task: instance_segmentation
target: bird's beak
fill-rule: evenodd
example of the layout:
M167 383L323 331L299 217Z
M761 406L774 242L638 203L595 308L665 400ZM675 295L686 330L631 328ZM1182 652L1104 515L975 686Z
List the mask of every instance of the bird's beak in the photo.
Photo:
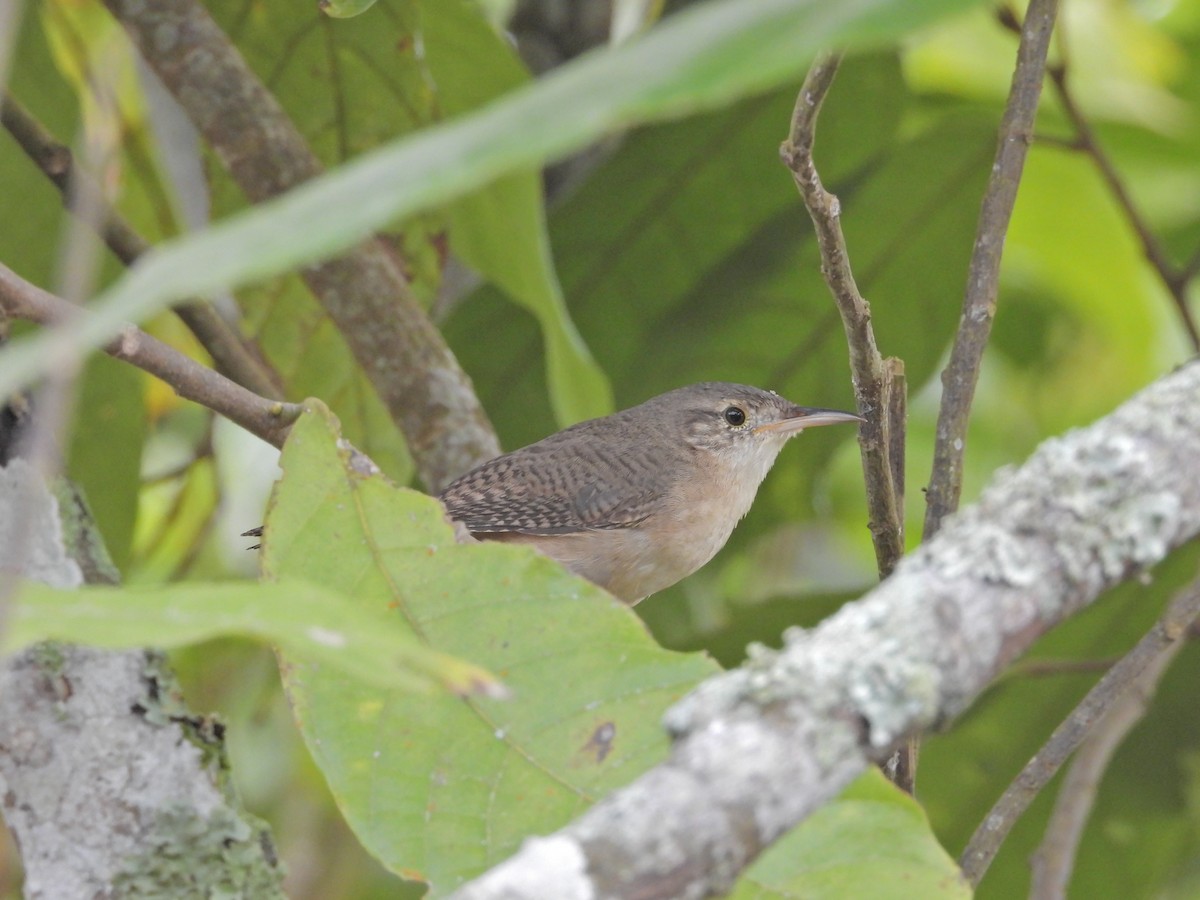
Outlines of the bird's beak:
M852 413L830 409L797 407L793 407L785 418L758 426L754 429L756 433L769 432L791 435L811 427L848 422L864 422L864 418Z

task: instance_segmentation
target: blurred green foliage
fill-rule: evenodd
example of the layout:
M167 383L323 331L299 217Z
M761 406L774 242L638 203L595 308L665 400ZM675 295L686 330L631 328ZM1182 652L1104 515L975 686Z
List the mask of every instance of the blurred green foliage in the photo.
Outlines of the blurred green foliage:
M778 155L799 79L695 115L640 127L612 139L579 185L543 210L536 176L517 173L475 195L393 225L387 234L470 375L507 448L528 442L589 411L627 405L692 380L726 379L756 383L813 406L851 403L844 339L821 278L810 224ZM918 542L938 401L937 374L956 326L975 223L1017 43L984 7L908 33L902 45L877 42L847 58L821 118L816 154L826 185L839 195L852 264L873 310L881 352L904 359L910 383L908 545ZM1022 461L1039 441L1100 416L1189 354L1169 293L1146 262L1131 223L1089 158L1068 146L1074 134L1048 85L1006 248L998 315L968 434L966 502L999 467ZM526 80L503 37L486 30L469 4L384 0L359 17L336 21L276 0L250 4L217 1L208 5L329 167L521 86ZM856 448L847 434L823 429L790 445L727 549L699 574L637 608L655 636L669 649L708 650L722 665L736 665L748 640L777 643L784 627L811 624L870 585L874 573ZM253 491L264 476L244 459L219 458L208 417L141 377L90 366L74 416L69 458L128 582L235 577L247 560L231 533L254 524L221 519L230 497ZM1154 237L1181 270L1200 247L1200 0L1102 0L1068 4L1053 54ZM397 883L357 843L291 724L268 653L228 640L176 653L193 705L218 708L228 722L235 775L250 806L273 821L295 898L396 897ZM1194 713L1198 654L1188 647L1168 673L1150 714L1126 742L1105 779L1081 848L1071 894L1082 897L1200 897L1200 721ZM1097 676L1064 664L1062 674L1007 674L961 720L925 744L917 794L942 845L955 855L1003 788ZM293 276L239 290L241 325L280 372L291 396L319 395L338 413L345 433L399 483L412 474L404 443L326 317ZM82 90L84 60L112 60L112 47L91 36L102 16L91 6L48 3L40 14L26 9L9 80L13 93L66 142L102 125ZM1194 548L1177 554L1143 583L1133 581L1039 642L1029 658L1067 663L1112 658L1132 645L1198 563ZM0 182L10 215L0 222L0 260L35 282L54 287L63 219L59 197L6 135L0 135ZM122 68L121 154L112 171L121 210L152 239L180 233L178 203L134 82ZM1053 798L1053 784L1021 821L978 892L983 898L1020 896ZM244 204L216 162L196 148L217 217ZM449 252L475 265L486 284L463 296L443 271ZM165 317L146 327L194 352ZM902 19L913 4L891 3L883 12Z

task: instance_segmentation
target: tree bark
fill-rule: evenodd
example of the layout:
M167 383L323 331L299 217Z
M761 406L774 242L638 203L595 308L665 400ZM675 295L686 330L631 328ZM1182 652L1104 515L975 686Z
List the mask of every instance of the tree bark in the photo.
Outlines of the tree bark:
M264 824L245 814L232 795L224 758L222 728L215 719L190 715L179 699L179 688L160 654L147 650L115 652L48 642L18 654L0 665L0 794L4 818L19 845L25 873L24 896L30 900L206 896L283 897L272 840ZM68 490L56 500L32 466L19 458L0 470L0 571L64 588L116 579L81 501ZM14 586L7 578L0 590L6 593ZM60 523L60 498L66 510Z

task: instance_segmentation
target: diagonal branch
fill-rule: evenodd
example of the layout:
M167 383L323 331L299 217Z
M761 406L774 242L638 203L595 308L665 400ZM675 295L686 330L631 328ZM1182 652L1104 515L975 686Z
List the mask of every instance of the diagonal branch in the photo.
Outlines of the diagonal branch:
M69 148L59 142L27 109L7 92L0 95L0 121L30 159L59 190L68 209L76 214L82 205L98 210L100 236L113 254L126 266L130 266L151 247L117 211L106 202L100 189L78 169ZM173 309L210 355L218 371L261 396L278 399L281 394L277 375L245 345L241 338L207 301L195 299L176 304ZM81 205L80 198L85 195L88 201Z
M1090 123L1077 103L1069 87L1066 65L1056 65L1049 68L1048 72L1063 111L1075 130L1076 136L1073 147L1086 153L1092 160L1137 237L1145 257L1168 290L1194 351L1200 354L1200 330L1190 308L1187 293L1188 285L1195 272L1191 265L1178 269L1172 264L1149 224L1139 210L1112 161L1099 142Z
M280 447L291 425L302 411L302 406L264 398L204 366L132 325L128 325L105 349L109 355L126 361L156 376L171 386L181 396L199 403L217 412L276 447ZM88 313L76 306L22 279L6 266L0 264L0 312L7 316L49 325Z
M810 631L793 630L781 652L762 652L741 668L708 680L667 714L667 725L677 739L669 758L550 837L528 840L517 855L455 893L456 900L520 900L550 897L698 898L727 892L738 874L770 843L833 797L873 759L882 759L907 736L960 715L996 674L1054 625L1081 610L1107 589L1163 559L1172 550L1200 533L1200 363L1189 364L1164 377L1094 425L1045 442L1022 467L1000 474L975 505L961 511L941 532L903 560L887 580Z
M1099 680L1016 777L983 820L968 843L960 859L964 873L973 885L978 885L1014 824L1059 771L1073 752L1085 741L1147 671L1160 671L1182 646L1189 626L1200 617L1200 579L1196 579L1175 597L1162 617L1138 643Z
M1048 49L1057 14L1058 0L1030 0L1021 34L1016 67L999 134L998 147L980 213L961 318L948 365L942 374L943 394L939 411L931 479L928 487L924 535L927 539L938 531L945 517L957 509L961 494L968 421L979 372L995 314L1002 252L1032 134L1045 71Z
M1167 646L1151 660L1120 696L1104 712L1101 721L1078 750L1063 780L1042 841L1031 860L1033 875L1030 893L1031 900L1053 900L1064 897L1072 874L1080 840L1091 813L1104 772L1126 736L1147 712L1156 689L1170 663L1183 647L1184 627ZM1192 622L1200 609L1200 590L1194 590L1188 603L1193 607Z
M303 278L346 340L370 381L405 435L424 486L436 493L458 474L499 453L499 445L467 377L413 293L391 253L376 239L370 239L342 256L304 269ZM255 203L278 195L320 173L320 163L272 94L254 74L207 11L194 0L105 0L106 5L126 30L145 59L215 151L249 199Z

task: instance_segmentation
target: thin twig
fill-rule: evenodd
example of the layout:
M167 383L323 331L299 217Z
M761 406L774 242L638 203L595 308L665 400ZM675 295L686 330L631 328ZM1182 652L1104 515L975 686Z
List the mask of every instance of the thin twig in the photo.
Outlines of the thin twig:
M872 328L870 306L861 295L854 280L840 223L840 203L837 197L824 189L812 157L818 114L836 74L841 54L824 54L813 63L797 98L788 139L781 145L781 157L790 170L817 232L822 272L833 295L845 329L858 410L866 419L858 434L866 485L870 524L880 578L888 576L903 553L903 483L892 460L893 450L904 445L903 363L898 360L884 360L879 353Z
M870 305L857 289L840 223L840 201L823 187L813 157L818 115L839 67L841 54L827 53L814 60L797 97L788 138L780 148L782 160L788 166L814 224L821 258L821 271L834 298L846 334L857 407L866 420L859 430L860 453L866 488L869 522L880 579L888 577L903 554L904 454L906 413L906 385L903 362L896 358L883 359L878 350L871 322ZM883 768L890 778L910 794L914 791L917 747L914 739Z
M1200 247L1197 247L1192 256L1180 271L1180 276L1183 280L1188 281L1200 274Z
M958 508L962 487L962 469L970 411L981 364L995 314L1001 255L1032 133L1043 82L1049 45L1057 14L1057 0L1031 0L1022 29L1015 71L999 133L996 156L982 204L963 306L963 313L947 367L942 374L943 394L939 412L932 473L926 496L927 506L923 537L927 540L937 532L944 518Z
M1175 597L1162 617L1138 643L1102 677L1070 714L1055 730L1047 742L1027 764L982 821L960 858L960 865L971 883L978 885L1013 825L1110 708L1120 699L1143 671L1162 655L1172 655L1185 637L1190 625L1200 617L1200 579L1196 579Z
M1007 680L1015 678L1037 678L1084 674L1105 673L1118 661L1114 659L1046 659L1022 661L1015 664L1004 673L1001 680Z
M1041 843L1031 859L1032 879L1030 900L1061 900L1065 897L1081 837L1090 815L1103 776L1113 756L1129 732L1144 716L1158 684L1171 661L1184 644L1178 638L1154 658L1106 712L1094 731L1082 744L1072 760L1059 791Z
M190 358L132 325L128 325L104 348L109 355L128 362L156 376L168 384L181 396L199 403L221 414L274 446L280 447L290 427L303 410L300 405L280 402L259 396ZM74 305L26 281L0 263L0 308L9 316L49 325L86 313Z
M1176 268L1167 257L1166 253L1150 226L1134 202L1124 182L1112 161L1101 145L1089 121L1079 106L1068 84L1067 65L1061 64L1049 67L1047 71L1065 115L1075 129L1075 147L1090 157L1139 240L1144 255L1169 292L1194 351L1200 354L1200 330L1189 306L1187 291L1189 281L1195 273L1191 264L1184 268Z
M61 143L21 104L9 94L0 94L0 122L30 159L59 190L67 209L77 214L83 198L99 206L98 234L113 254L128 267L151 248L149 243L104 199L100 190L75 164L71 150ZM207 301L193 299L176 304L173 309L210 355L218 371L252 391L276 400L282 397L279 376L247 346L236 332Z
M331 318L393 418L404 432L422 482L435 493L468 468L499 454L499 444L467 376L409 286L393 253L378 240L370 239L339 257L306 267L300 275ZM322 165L273 95L251 69L204 7L195 0L105 0L105 4L124 28L147 62L178 102L252 203L269 199L321 173Z

